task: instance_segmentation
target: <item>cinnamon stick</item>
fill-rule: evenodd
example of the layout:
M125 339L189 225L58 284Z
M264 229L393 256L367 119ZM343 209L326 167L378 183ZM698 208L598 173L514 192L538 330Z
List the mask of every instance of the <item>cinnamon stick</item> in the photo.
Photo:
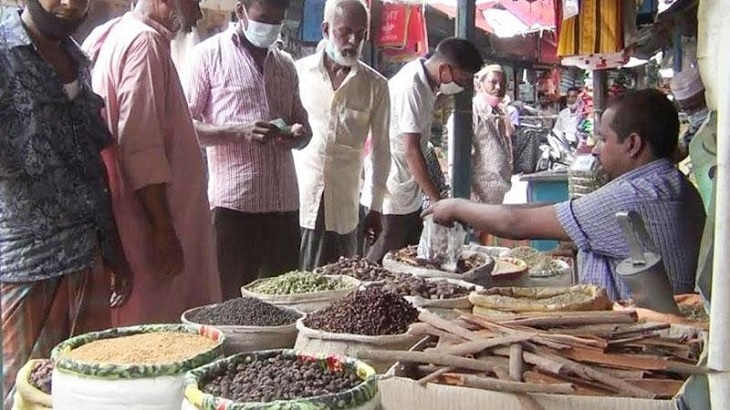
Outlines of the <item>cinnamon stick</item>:
M571 316L539 317L506 321L500 322L500 324L507 325L516 325L540 327L569 326L573 326L595 324L611 324L632 323L636 323L636 318L629 314L624 314L620 315L615 315L597 316L591 315L577 316L579 315Z
M455 368L451 367L442 367L415 382L419 385L424 385L436 379L440 376L446 373L456 370Z
M453 334L468 340L478 340L483 339L483 337L475 334L471 331L427 311L422 311L419 315L419 320L436 328Z
M357 358L365 360L400 362L419 363L429 363L437 365L460 368L485 372L493 373L493 366L485 361L465 358L457 356L442 354L418 352L406 351L384 350L371 350L367 351L361 351L357 353Z
M602 383L619 391L622 395L631 397L653 399L656 395L653 393L635 386L622 380L605 373L596 370L592 368L554 354L543 354L544 358L554 361L563 365L565 369L573 372L582 377L586 377L592 380Z
M501 345L508 345L528 340L535 335L533 334L519 334L507 336L466 342L455 345L434 349L431 351L458 356L464 356L476 354L484 350Z
M510 346L509 365L509 373L512 378L517 381L524 381L523 376L525 368L525 365L523 357L523 345L519 343L515 343Z
M451 340L461 341L466 340L454 334L436 328L426 323L414 323L408 328L408 333L414 336L434 336Z
M439 381L449 384L502 392L521 393L537 393L560 394L568 394L573 393L574 389L572 384L567 383L547 385L500 380L475 376L471 375L451 373L446 373L439 378Z

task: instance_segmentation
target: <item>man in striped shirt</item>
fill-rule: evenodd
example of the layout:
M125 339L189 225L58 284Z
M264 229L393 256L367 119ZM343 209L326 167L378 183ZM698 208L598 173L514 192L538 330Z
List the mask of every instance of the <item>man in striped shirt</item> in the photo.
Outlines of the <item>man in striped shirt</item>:
M276 46L289 0L241 0L237 5L238 24L198 45L193 51L187 95L189 106L201 144L206 146L210 179L208 193L214 216L218 256L224 300L240 296L240 286L261 277L279 274L297 268L300 242L298 189L292 150L306 147L311 137L306 112L300 100L297 74L292 58Z
M612 299L631 297L629 290L616 272L617 263L629 256L629 249L615 216L618 211L637 211L643 219L652 239L659 249L675 293L688 293L694 290L699 247L705 219L705 212L698 192L681 173L671 160L677 144L679 130L678 113L666 96L655 90L643 90L625 95L606 110L599 125L598 144L594 150L611 180L606 186L586 196L554 205L533 207L500 205L481 205L462 200L446 200L440 202L424 213L432 213L436 221L446 225L459 221L498 236L513 239L544 239L573 240L579 249L579 273L582 282L595 284L605 288Z

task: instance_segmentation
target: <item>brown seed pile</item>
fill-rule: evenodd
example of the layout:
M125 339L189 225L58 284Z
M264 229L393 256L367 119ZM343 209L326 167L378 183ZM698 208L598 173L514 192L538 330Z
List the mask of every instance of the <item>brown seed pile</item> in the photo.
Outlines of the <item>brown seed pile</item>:
M85 362L124 365L132 364L141 365L173 363L191 358L213 348L217 342L205 337L196 334L181 332L152 332L94 341L81 346L66 353L64 357Z
M37 365L33 370L30 375L29 381L31 385L46 394L52 394L52 382L53 362L49 360L44 360Z
M343 333L374 336L402 334L406 332L409 326L417 320L419 313L411 304L400 295L384 290L378 286L359 291L352 292L342 299L325 308L308 315L303 322L307 327L333 333Z
M383 289L403 296L419 296L426 299L436 300L449 299L464 297L470 293L469 289L447 281L446 280L430 281L415 276L407 275L399 275L397 278L386 280Z
M396 274L380 266L358 256L351 258L346 258L342 257L336 262L316 269L315 272L327 275L345 275L353 277L359 280L368 282L381 281L395 277Z
M266 327L290 325L295 323L302 315L293 310L285 309L278 307L255 298L235 298L227 301L218 305L200 308L189 313L185 318L194 323L211 325L228 326L259 326Z
M276 400L289 400L337 393L353 388L362 382L355 372L348 370L336 371L330 370L317 363L299 359L278 356L246 363L230 364L223 373L203 382L202 390L206 393L238 402L268 402Z

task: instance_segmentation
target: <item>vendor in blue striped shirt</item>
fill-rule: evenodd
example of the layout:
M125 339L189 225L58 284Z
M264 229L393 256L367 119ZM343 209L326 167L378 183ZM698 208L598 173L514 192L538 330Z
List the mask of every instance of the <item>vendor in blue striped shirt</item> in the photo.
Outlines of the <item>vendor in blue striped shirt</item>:
M602 118L594 152L611 180L607 185L586 196L553 205L538 204L522 205L483 205L460 199L443 200L428 209L423 214L432 214L437 222L446 225L458 221L497 236L512 239L541 239L572 240L579 249L579 275L582 282L605 287L612 300L630 298L630 291L615 270L618 263L629 256L629 248L614 214L621 211L636 211L643 219L651 237L659 249L675 294L693 292L700 240L705 222L705 212L697 190L676 167L671 158L677 147L679 130L678 112L665 95L655 90L642 90L628 94L610 104Z

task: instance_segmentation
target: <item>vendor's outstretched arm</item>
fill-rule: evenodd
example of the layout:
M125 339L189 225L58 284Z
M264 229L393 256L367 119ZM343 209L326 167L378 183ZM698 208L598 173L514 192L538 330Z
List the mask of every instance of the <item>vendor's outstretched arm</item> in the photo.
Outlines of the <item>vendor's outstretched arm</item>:
M437 223L448 226L457 221L469 226L499 237L518 240L527 239L552 239L569 241L570 239L558 219L554 206L550 205L535 207L528 207L517 205L491 205L475 203L462 199L449 199L440 201L424 212L424 216L432 214Z

